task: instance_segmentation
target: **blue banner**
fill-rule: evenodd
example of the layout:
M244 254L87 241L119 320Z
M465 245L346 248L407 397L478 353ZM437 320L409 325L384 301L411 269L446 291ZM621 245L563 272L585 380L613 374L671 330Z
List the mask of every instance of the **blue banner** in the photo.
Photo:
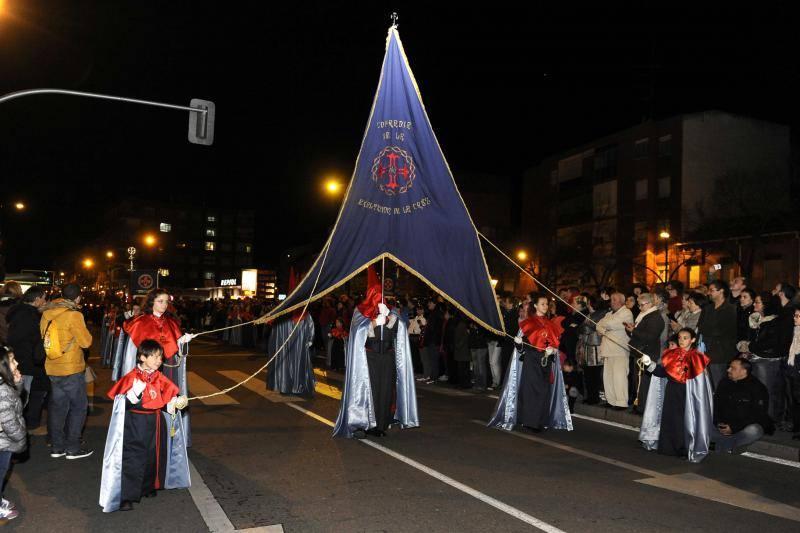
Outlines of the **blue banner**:
M273 316L289 312L303 306L310 296L315 300L332 291L381 257L389 258L416 275L471 318L490 330L503 332L502 321L477 233L430 124L415 80L407 61L396 27L391 27L389 32L379 85L353 175L336 223L328 241L313 266L300 284L274 312Z

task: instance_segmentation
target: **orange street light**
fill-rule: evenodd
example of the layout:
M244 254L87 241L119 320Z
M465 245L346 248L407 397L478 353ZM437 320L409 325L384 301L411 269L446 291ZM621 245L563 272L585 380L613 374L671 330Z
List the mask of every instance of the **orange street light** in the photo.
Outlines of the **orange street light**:
M523 261L527 260L528 256L527 252L523 251L525 250L521 250L517 252L516 256L518 260Z
M328 194L333 195L338 195L342 188L342 184L338 181L334 179L330 179L325 182L325 189Z
M144 243L149 247L155 246L156 242L156 237L151 234L146 234L144 238Z
M16 202L14 205L14 206L18 211L22 211L26 209L26 205L22 202ZM0 0L1 3L2 0Z
M113 259L114 255L113 251L110 251L110 250L106 252L106 257L109 259Z
M669 239L671 235L670 234L668 231L662 231L661 233L660 231L659 237L663 239Z
M94 265L94 261L90 258L85 258L82 263L85 269L91 269Z

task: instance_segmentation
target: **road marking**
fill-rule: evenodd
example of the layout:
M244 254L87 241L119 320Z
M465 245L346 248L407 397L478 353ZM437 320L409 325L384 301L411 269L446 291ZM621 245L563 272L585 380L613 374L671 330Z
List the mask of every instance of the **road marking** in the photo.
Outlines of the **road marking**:
M191 480L191 484L189 492L195 505L200 513L210 532L215 533L283 533L284 530L281 524L251 528L240 530L236 530L233 525L191 461L190 460L189 465Z
M572 413L572 417L606 425L623 429L631 431L639 432L641 428L620 423L609 421L588 416L574 413Z
M783 459L764 455L751 452L745 452L740 455L753 459L770 462L778 465L787 466L800 469L800 462Z
M188 374L189 389L193 395L200 396L217 393L221 390L191 370ZM239 402L227 394L223 394L200 400L204 405L226 405L239 404Z
M648 476L648 479L634 480L635 482L733 506L747 510L759 512L800 522L800 509L764 497L751 492L745 491L715 480L692 473L672 475L664 474L610 458L530 435L524 434L514 431L510 432L499 430L514 436L559 449L564 451L635 472ZM485 426L485 421L473 420L473 422Z
M275 391L268 390L262 380L254 378L241 386L257 394L274 403L300 402L305 401L303 398L292 395L283 395ZM226 378L236 383L244 381L251 374L236 370L217 371L217 373L222 375Z
M362 439L360 442L384 453L450 486L475 498L513 517L548 533L565 533L565 532L518 509L506 504L435 470L370 440ZM330 427L335 427L333 422L313 412L294 404L286 404L290 407Z

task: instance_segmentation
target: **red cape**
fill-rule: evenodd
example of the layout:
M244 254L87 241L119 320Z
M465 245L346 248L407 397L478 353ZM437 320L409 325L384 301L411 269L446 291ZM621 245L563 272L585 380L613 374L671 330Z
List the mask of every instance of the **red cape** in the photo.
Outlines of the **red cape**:
M173 398L178 395L179 391L178 387L170 380L158 371L148 374L136 367L114 384L108 393L108 397L113 400L118 394L126 394L131 388L135 379L145 381L146 387L143 392L140 406L145 409L162 409Z
M539 350L543 350L549 346L555 348L559 347L560 336L564 331L561 325L564 317L557 317L551 320L545 317L541 317L534 315L520 322L519 325L523 333L527 338L530 344Z
M165 313L160 317L150 314L145 314L135 317L124 323L123 327L125 331L131 338L134 344L138 347L144 339L153 339L160 343L164 351L164 358L173 357L178 351L177 341L182 335L178 321L173 317Z
M666 350L662 355L661 364L668 376L675 381L684 384L689 380L699 376L710 363L710 359L704 354L695 349L691 349L685 352L680 348L675 348L670 350Z

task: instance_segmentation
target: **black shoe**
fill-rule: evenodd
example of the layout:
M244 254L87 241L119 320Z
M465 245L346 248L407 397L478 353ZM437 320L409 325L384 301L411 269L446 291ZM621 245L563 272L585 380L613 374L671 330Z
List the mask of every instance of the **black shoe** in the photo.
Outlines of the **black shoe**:
M371 436L378 437L382 437L386 435L385 431L374 428L373 429L367 430L366 433L367 434Z
M541 428L523 425L523 428L531 432L536 433L541 433Z
M119 509L117 510L122 511L129 511L133 510L133 506L131 502L129 501L123 501L120 505Z
M66 459L71 460L83 458L87 457L93 454L93 450L81 449L75 452L66 452ZM53 456L52 452L50 456Z
M353 431L353 437L357 439L364 439L366 436L365 430L360 429Z
M144 495L145 498L153 498L157 496L157 492L155 489L145 494Z

